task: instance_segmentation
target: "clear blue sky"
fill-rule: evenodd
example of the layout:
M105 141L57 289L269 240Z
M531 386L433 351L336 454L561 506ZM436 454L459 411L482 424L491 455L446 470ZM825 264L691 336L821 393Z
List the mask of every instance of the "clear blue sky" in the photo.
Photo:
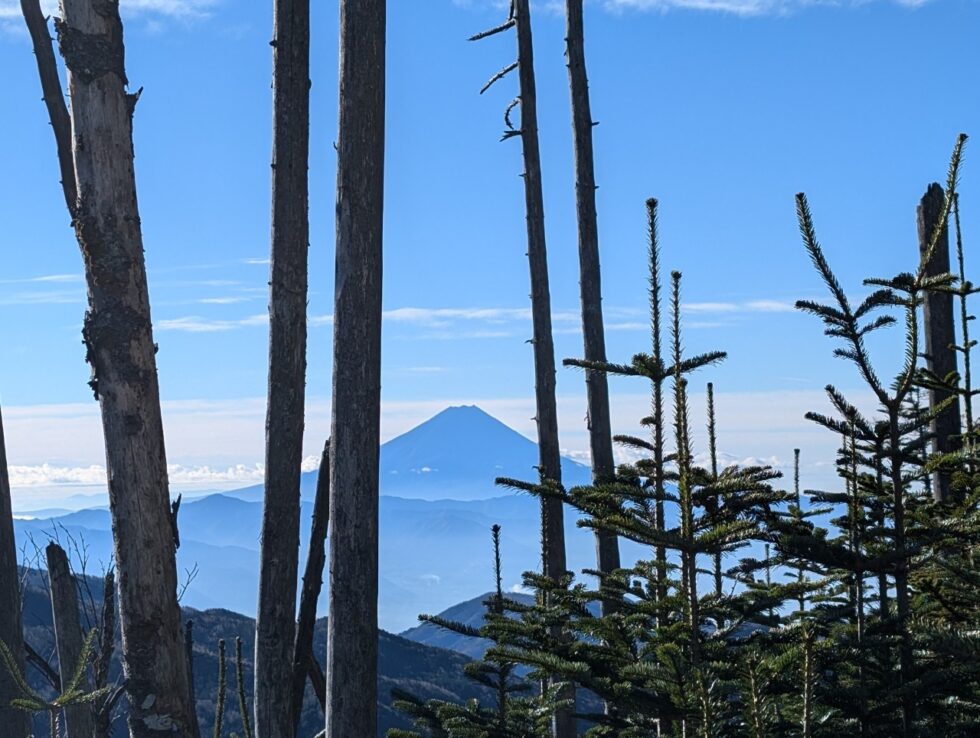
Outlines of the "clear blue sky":
M980 2L970 0L823 2L784 0L597 0L587 3L587 50L594 116L602 262L610 358L625 358L649 344L645 326L645 197L659 197L665 264L683 270L689 349L726 348L732 358L709 376L722 394L722 447L735 457L791 458L793 445L803 445L815 475L833 447L801 420L828 381L857 389L854 373L835 359L816 321L786 309L797 298L823 295L798 238L792 195L807 191L828 256L846 285L860 291L861 277L907 269L916 253L914 206L928 181L941 180L957 132L979 134ZM271 4L220 0L123 0L129 79L145 89L136 112L136 164L171 461L180 484L232 484L259 474L265 385L271 114ZM498 143L503 109L516 92L510 77L480 97L482 83L514 57L514 38L506 34L472 45L466 36L502 21L506 10L492 0L412 0L389 3L384 370L385 434L388 438L450 403L476 402L524 432L533 433L532 382L519 142ZM3 71L0 300L0 384L15 484L23 493L52 483L92 481L103 459L79 334L85 299L80 260L62 201L53 145L29 44L14 0L0 0L0 67ZM580 354L570 118L560 3L536 1L534 23L547 225L558 358ZM309 454L316 452L326 431L329 389L336 111L337 7L314 2L312 77L310 368ZM563 444L578 455L586 449L581 375L559 369ZM631 431L646 409L642 385L615 382L616 430ZM970 262L980 227L977 178L968 152L961 195Z

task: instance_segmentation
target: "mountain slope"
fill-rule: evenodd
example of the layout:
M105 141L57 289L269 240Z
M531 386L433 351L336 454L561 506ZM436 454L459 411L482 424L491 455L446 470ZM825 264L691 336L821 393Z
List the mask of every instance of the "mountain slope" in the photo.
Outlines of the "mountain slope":
M392 708L391 689L399 688L427 699L436 698L459 702L473 698L492 699L488 691L470 681L463 673L463 666L470 660L464 655L414 642L379 630L379 737L392 727L409 728L411 722ZM228 656L228 685L224 723L226 731L241 733L241 722L235 690L234 663L235 637L243 640L243 665L246 693L251 701L253 678L254 619L223 609L198 610L183 608L183 621L193 620L194 644L194 676L198 713L203 736L212 734L218 678L218 640L225 639ZM44 574L32 569L25 577L24 609L25 637L40 654L55 653L51 613ZM323 714L312 691L308 686L300 735L314 735L322 729ZM87 576L80 584L83 622L95 623L94 615L99 606L90 599L88 593L101 594L101 582ZM313 651L322 663L326 648L326 619L317 621ZM28 677L32 686L50 698L54 694L33 668L29 668ZM117 646L110 674L111 682L122 679L117 635ZM120 716L114 723L114 738L126 736L124 716ZM38 726L37 736L45 734L47 729Z
M382 495L431 500L445 499L472 500L492 498L501 494L501 489L493 483L498 476L532 481L537 478L538 451L535 443L476 406L456 406L447 408L418 426L382 445L380 453L380 479ZM565 457L562 461L563 482L568 487L590 482L590 468ZM262 484L224 493L246 501L262 501ZM311 500L315 491L317 471L303 473L301 484L302 498Z

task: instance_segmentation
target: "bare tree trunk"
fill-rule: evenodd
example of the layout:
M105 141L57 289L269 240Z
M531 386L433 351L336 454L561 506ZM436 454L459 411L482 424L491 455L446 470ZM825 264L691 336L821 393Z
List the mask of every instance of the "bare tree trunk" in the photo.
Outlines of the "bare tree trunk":
M2 417L0 413L0 639L12 653L18 668L23 670L25 663L19 574L13 524L12 507ZM11 700L21 696L6 669L0 665L0 738L23 738L29 733L30 727L28 716L23 712L10 707Z
M130 706L129 729L134 738L177 733L196 737L199 733L194 708L188 699L187 666L182 645L175 554L170 515L168 481L153 338L133 161L132 118L138 95L127 95L122 27L117 4L109 0L62 0L62 19L56 22L60 49L68 70L73 161L66 162L63 145L58 147L62 172L74 171L74 188L65 182L65 193L85 267L89 304L82 332L92 370L91 386L101 405L118 577L124 662ZM48 87L58 76L49 44L34 44L48 108L61 109ZM51 121L60 145L59 116ZM34 28L33 14L24 14L30 28ZM34 29L32 39L45 36Z
M261 563L256 626L254 684L255 733L257 738L287 738L295 734L292 706L292 661L296 619L296 583L298 572L300 489L304 416L307 328L308 248L309 60L310 0L276 0L274 38L274 118L269 370L266 434L265 485L261 547Z
M541 479L561 483L561 464L555 393L555 366L551 314L551 307L544 219L542 183L539 147L533 55L533 43L528 0L515 0L515 11L519 62L521 131L523 148L525 197L529 264L530 269L537 425ZM565 551L562 502L554 498L543 497L541 502L543 567L545 575L557 581L567 570Z
M51 604L56 640L59 666L62 686L70 683L83 654L84 635L81 628L78 604L78 591L75 579L70 570L67 555L60 545L52 542L45 548L50 588ZM95 725L91 704L78 704L65 707L64 714L67 738L92 738ZM88 668L86 663L86 672L78 686L84 692L91 691L91 683L87 675Z
M927 292L923 302L923 314L926 366L941 379L957 370L953 302L952 293ZM927 277L945 274L950 271L949 238L946 224L940 222L945 202L945 192L939 184L931 183L917 208L917 218L920 252L924 257L938 226L941 232L926 267ZM936 453L949 453L960 448L961 425L959 400L955 399L932 423L933 449ZM950 501L950 481L948 473L936 471L933 476L933 497L938 502ZM932 408L947 398L949 394L941 390L929 389L929 403Z
M103 596L100 627L99 649L95 662L95 689L101 689L107 687L110 667L115 644L115 617L116 613L115 596L115 573L111 570L105 574L103 585ZM112 713L115 702L111 695L103 699L95 713L95 734L97 738L111 738ZM192 671L189 676L191 692L190 699L194 703ZM191 653L188 649L188 660ZM192 663L188 661L188 669Z
M311 663L314 659L313 642L318 600L321 592L325 557L325 546L330 514L329 506L330 474L329 447L330 442L328 438L323 451L318 473L309 550L303 580L293 656L293 685L292 706L295 729L298 734L305 690Z
M528 0L516 0L514 7L518 48L518 70L520 90L520 107L528 251L531 288L537 433L539 450L539 469L542 480L561 484L561 463L556 404L556 379L543 200L543 190L540 159L531 19ZM542 561L544 575L557 582L567 572L563 517L563 504L560 499L543 495L541 503ZM569 710L558 710L554 717L553 734L561 738L575 735L575 720Z
M331 444L330 559L330 599L328 632L326 738L373 736L377 730L377 653L378 537L383 193L384 163L386 0L342 0L340 18L340 85L336 227L336 258L333 357L334 361Z
M576 185L576 208L578 224L578 247L580 267L580 288L585 360L600 362L606 361L602 304L592 129L595 125L592 119L584 46L583 0L566 0L566 49L568 73L570 81ZM586 380L592 475L595 483L609 482L615 475L607 378L604 372L586 370ZM620 568L620 557L617 537L610 532L597 530L595 534L598 571L608 573ZM615 608L614 600L604 599L601 603L603 614Z

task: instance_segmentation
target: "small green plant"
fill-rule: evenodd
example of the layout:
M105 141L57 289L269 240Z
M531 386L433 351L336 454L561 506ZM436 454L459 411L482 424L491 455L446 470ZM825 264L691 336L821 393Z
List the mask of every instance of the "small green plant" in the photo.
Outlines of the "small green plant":
M0 658L22 696L11 701L11 706L34 715L47 713L51 736L57 736L60 714L64 708L74 705L91 705L105 699L113 689L105 687L85 692L81 686L85 671L92 655L96 632L93 628L86 636L83 647L70 679L58 696L51 700L47 700L30 686L6 643L0 640Z

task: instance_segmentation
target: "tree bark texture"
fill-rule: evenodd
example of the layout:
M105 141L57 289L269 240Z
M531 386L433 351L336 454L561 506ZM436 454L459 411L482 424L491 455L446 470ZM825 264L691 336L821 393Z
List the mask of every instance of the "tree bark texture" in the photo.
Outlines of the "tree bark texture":
M52 541L46 548L46 557L48 572L52 613L55 633L59 667L62 685L69 685L82 655L85 636L80 623L78 591L75 578L71 573L67 556L63 548ZM91 705L87 704L68 705L64 711L67 738L92 738L96 726ZM92 685L87 673L88 669L86 664L86 673L78 687L84 692L90 692Z
M198 737L199 730L189 694L176 591L177 575L170 515L168 481L153 337L133 163L132 118L138 95L127 95L123 35L118 3L113 0L61 0L61 20L56 21L59 47L66 64L71 111L71 163L66 160L59 133L58 114L52 114L62 172L74 172L74 179L63 184L85 268L89 307L84 320L83 337L92 371L91 386L100 404L105 438L108 481L118 579L123 657L130 706L129 729L134 738L178 734ZM53 61L43 46L34 45L42 80ZM59 107L45 84L45 99L50 111Z
M329 438L323 451L319 468L313 511L312 526L308 555L303 579L293 656L293 683L292 706L294 726L298 732L306 686L313 658L313 642L318 600L321 592L326 555L325 547L329 520L330 467L329 454Z
M578 248L580 268L580 290L585 360L602 362L606 361L602 302L592 130L594 126L592 118L584 46L583 0L566 0L566 49L571 98L576 186L576 210L578 225ZM586 370L588 420L593 482L598 483L608 482L615 476L607 377L603 372ZM620 567L618 540L614 533L596 530L597 570L608 573ZM616 603L604 599L601 604L605 614Z
M265 477L260 574L256 627L254 685L255 734L257 738L287 738L295 733L292 705L292 667L296 620L296 583L298 574L300 497L306 368L309 219L308 210L310 0L276 0L274 36L274 99L272 185L272 220L269 369L266 429Z
M342 0L340 8L340 75L336 228L336 246L330 499L330 596L328 637L326 738L376 735L377 726L377 654L378 536L383 193L384 163L386 0Z
M925 295L923 306L923 316L926 364L929 369L941 378L957 370L956 352L953 347L956 342L954 322L953 295L949 293L930 292ZM924 255L941 217L945 200L945 192L938 183L931 183L917 208L917 219L920 254ZM961 425L959 400L955 399L931 424L934 453L947 453L957 450L960 446ZM927 277L949 273L950 267L948 229L944 223L936 246L926 266ZM937 503L950 500L950 475L936 471L933 476L932 492ZM947 398L949 393L935 389L929 389L929 405L933 407Z
M11 652L18 667L23 671L25 664L19 573L13 523L11 498L2 417L0 413L0 638ZM30 723L26 714L9 706L11 700L21 696L5 668L0 663L0 738L24 738L30 731Z

